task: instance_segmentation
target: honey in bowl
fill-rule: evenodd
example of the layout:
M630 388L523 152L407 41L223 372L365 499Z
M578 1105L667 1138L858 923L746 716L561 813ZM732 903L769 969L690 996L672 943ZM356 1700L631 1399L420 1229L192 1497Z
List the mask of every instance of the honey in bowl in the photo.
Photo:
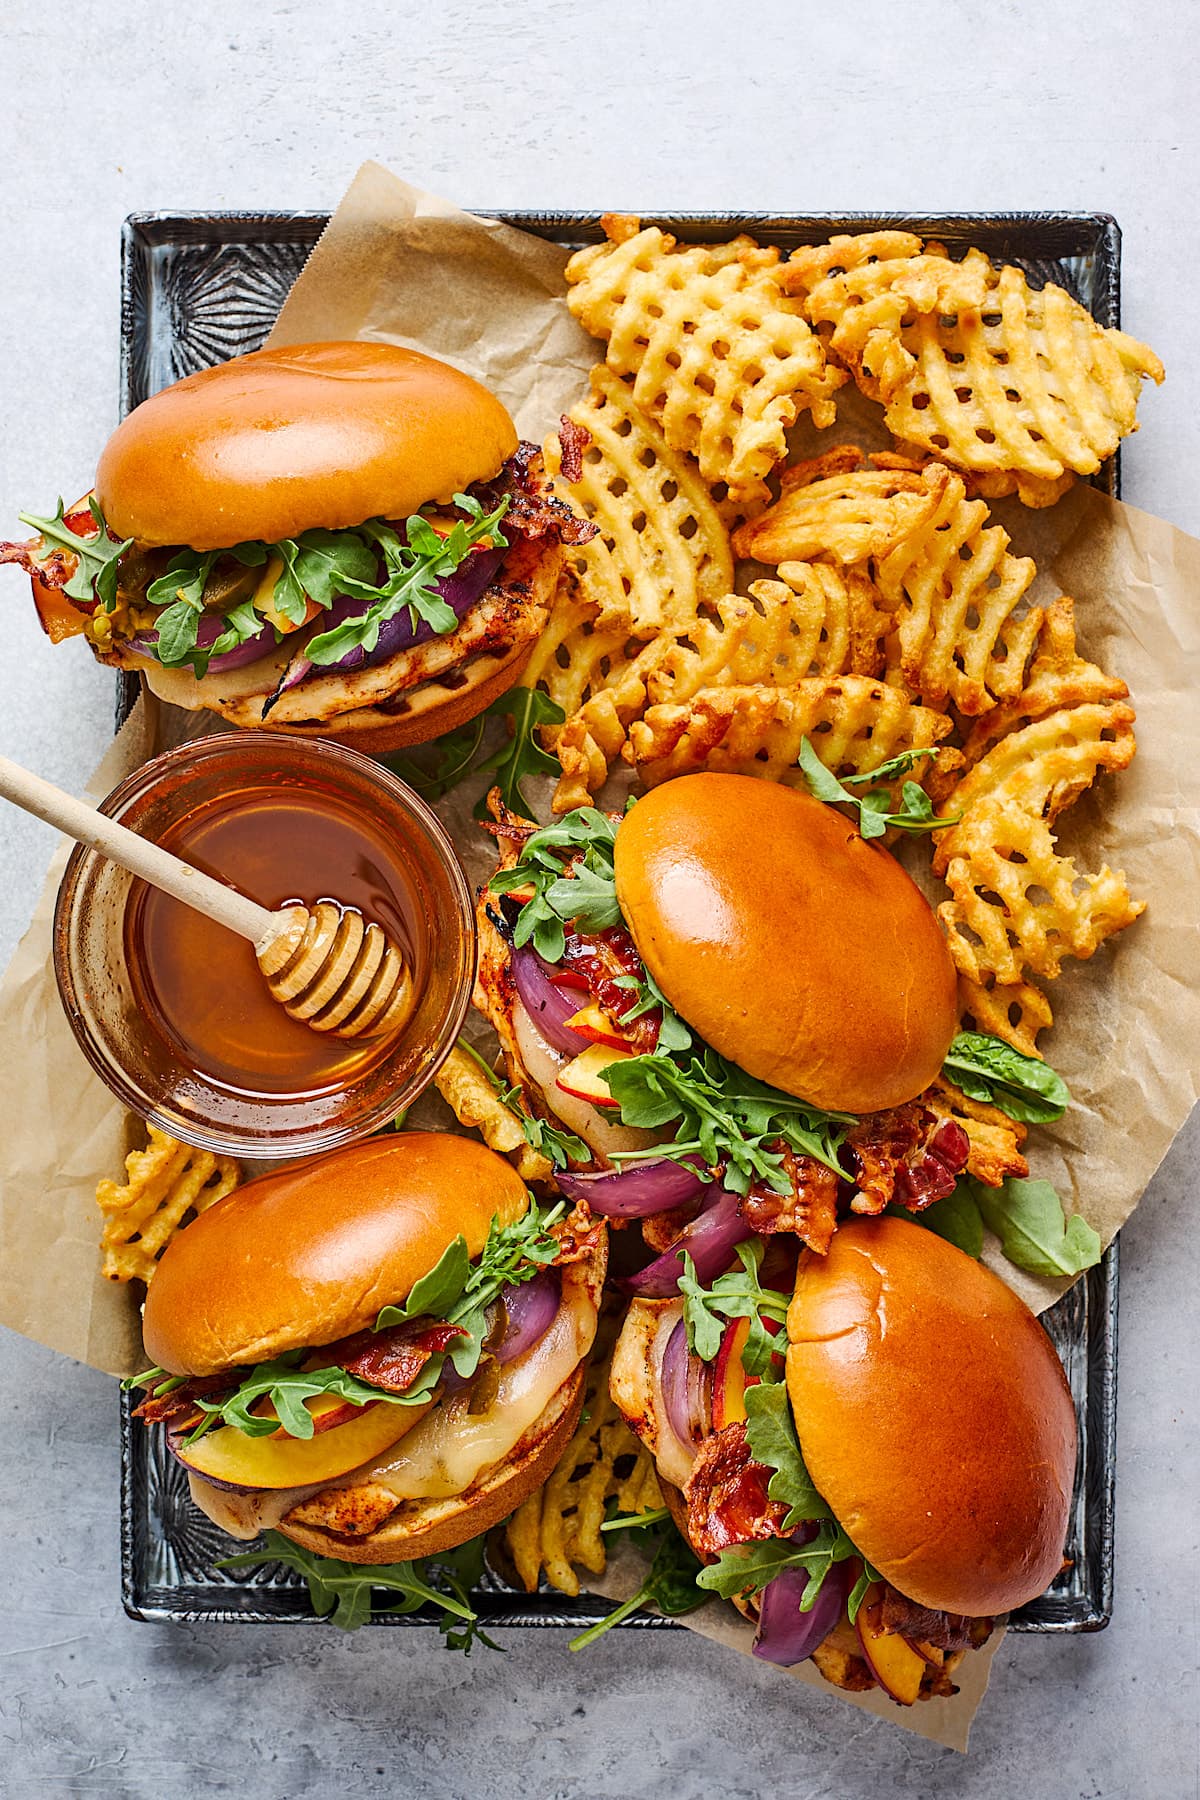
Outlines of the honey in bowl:
M388 1053L388 1038L340 1038L291 1019L269 992L250 944L199 913L138 882L125 915L126 957L137 997L149 1021L177 1053L216 1082L245 1095L325 1093L361 1073ZM374 818L352 808L328 785L308 783L298 791L263 784L220 795L178 821L160 840L163 847L268 908L331 899L379 924L406 959L419 1002L429 956L416 893L395 844Z
M463 1024L475 972L475 927L471 895L449 838L434 813L388 770L366 757L330 741L242 731L197 739L148 762L103 801L101 810L268 908L333 900L380 928L410 965L416 998L409 1018L393 1033L344 1039L289 1018L267 987L250 943L147 886L95 852L78 846L67 863L54 921L54 968L67 1018L91 1067L131 1111L187 1143L247 1159L292 1159L336 1148L382 1128L416 1099L442 1064Z

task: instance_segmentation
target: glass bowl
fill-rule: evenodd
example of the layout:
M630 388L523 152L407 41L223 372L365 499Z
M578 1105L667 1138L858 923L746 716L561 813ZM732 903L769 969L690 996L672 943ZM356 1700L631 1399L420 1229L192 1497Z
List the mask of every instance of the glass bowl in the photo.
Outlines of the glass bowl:
M195 1052L147 1000L150 962L135 923L159 897L97 852L76 846L59 889L53 928L53 956L60 997L78 1042L93 1069L123 1103L147 1121L189 1144L238 1157L273 1160L313 1155L366 1137L414 1102L444 1061L463 1023L475 974L476 936L471 896L451 842L437 817L407 786L373 760L333 742L239 732L199 738L148 762L111 793L100 810L159 843L211 816L230 817L244 794L246 805L333 809L384 847L389 867L403 872L411 963L420 994L414 1013L399 1035L363 1049L357 1039L334 1076L302 1079L292 1092L286 1074L275 1082L231 1076L229 1055L215 1061ZM250 944L223 933L219 965L195 969L204 997L217 993L229 967L261 984ZM335 870L314 869L308 892L251 895L270 907L292 899L340 898ZM285 1019L284 1029L318 1035Z

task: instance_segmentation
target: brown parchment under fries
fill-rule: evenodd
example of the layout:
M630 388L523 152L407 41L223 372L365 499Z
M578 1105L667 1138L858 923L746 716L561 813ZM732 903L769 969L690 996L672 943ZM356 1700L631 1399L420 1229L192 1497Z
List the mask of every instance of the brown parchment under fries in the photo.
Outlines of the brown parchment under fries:
M1195 706L1200 687L1200 541L1080 485L1053 508L1033 514L1009 501L994 509L1012 535L1014 553L1034 555L1041 571L1035 598L1075 597L1081 650L1128 681L1138 713L1138 755L1128 773L1104 780L1062 820L1061 841L1084 868L1119 865L1149 904L1146 915L1087 964L1072 965L1053 988L1056 1024L1044 1048L1071 1086L1074 1104L1061 1124L1030 1131L1032 1173L1050 1178L1108 1241L1127 1218L1192 1107L1200 1084L1200 761L1195 754ZM361 336L423 347L480 377L506 402L525 434L539 441L579 395L600 352L567 314L561 273L566 252L528 235L465 215L368 163L360 172L279 316L274 342ZM135 1298L101 1279L96 1179L120 1172L131 1122L85 1064L59 1006L50 960L50 923L66 847L55 858L34 917L0 988L0 1110L5 1137L0 1192L0 1323L112 1374L142 1365ZM143 702L98 766L88 792L101 797L150 755L216 723ZM961 1696L904 1712L877 1696L845 1697L928 1738L960 1748L986 1682L990 1650L967 1657L959 1672ZM868 448L884 446L878 410L843 389L837 426L820 435L807 426L797 436L798 455L851 437ZM470 817L474 790L450 795L439 807L475 882L489 867L486 841ZM728 1609L711 1607L690 1621L694 1628L748 1652L751 1630ZM1019 1276L996 1255L994 1265L1040 1311L1067 1286ZM450 1119L436 1101L427 1122ZM548 817L549 782L538 796Z

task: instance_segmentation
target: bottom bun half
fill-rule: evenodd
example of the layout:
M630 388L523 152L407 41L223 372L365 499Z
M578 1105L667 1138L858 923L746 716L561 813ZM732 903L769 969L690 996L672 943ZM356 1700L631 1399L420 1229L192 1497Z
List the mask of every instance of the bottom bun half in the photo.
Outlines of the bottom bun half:
M573 1434L582 1409L586 1369L582 1364L556 1394L510 1455L479 1478L466 1492L446 1499L403 1502L378 1529L363 1538L344 1537L321 1528L284 1519L277 1527L281 1534L315 1554L361 1564L380 1564L407 1561L449 1551L502 1521L547 1480Z

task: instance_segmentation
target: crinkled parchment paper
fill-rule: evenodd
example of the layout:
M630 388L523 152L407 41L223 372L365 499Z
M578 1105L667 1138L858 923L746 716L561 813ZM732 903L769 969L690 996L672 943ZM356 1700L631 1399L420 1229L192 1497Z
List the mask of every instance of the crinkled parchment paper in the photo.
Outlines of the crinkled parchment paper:
M1059 1125L1030 1132L1030 1162L1109 1240L1127 1218L1192 1107L1200 1077L1200 761L1193 750L1200 685L1200 541L1081 485L1050 511L1033 514L1011 503L998 509L1019 553L1034 554L1040 569L1037 597L1074 596L1082 651L1128 681L1138 713L1138 754L1130 771L1105 780L1062 819L1060 839L1082 870L1120 864L1149 904L1146 915L1087 964L1072 964L1051 990L1057 1021L1047 1051L1072 1088L1074 1104ZM471 218L369 163L361 170L281 312L272 342L360 336L422 347L479 377L504 400L525 434L539 440L578 395L600 351L571 320L562 294L563 249L502 225ZM37 911L0 988L0 1112L5 1128L0 1214L0 1321L33 1339L115 1374L139 1365L140 1339L134 1301L99 1278L96 1179L119 1172L132 1128L126 1115L87 1068L59 1007L50 963L50 923L66 849L53 862ZM88 787L101 797L149 755L213 723L144 702L110 747ZM960 1697L904 1713L877 1696L846 1697L929 1738L961 1748L987 1678L989 1652L966 1658ZM440 807L476 880L486 868L486 846L469 815L475 791L455 793ZM877 411L851 401L821 446L852 436L870 445L882 443ZM713 1607L692 1618L693 1628L747 1651L751 1631L728 1610ZM1020 1277L1019 1288L1039 1311L1065 1286Z

